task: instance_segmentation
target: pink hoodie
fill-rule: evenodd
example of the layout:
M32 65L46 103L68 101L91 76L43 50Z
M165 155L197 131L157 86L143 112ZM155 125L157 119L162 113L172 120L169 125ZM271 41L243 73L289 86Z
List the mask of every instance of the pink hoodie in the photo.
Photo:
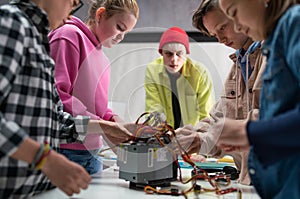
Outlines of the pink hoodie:
M64 106L64 110L70 113L74 116L79 115L87 115L91 117L91 119L99 119L110 120L114 113L108 108L108 92L110 80L110 63L103 51L101 45L95 36L81 20L73 16L72 19L67 21L65 25L49 33L50 46L51 50L51 55L55 62L55 77L57 89ZM86 140L84 144L75 143L69 144L60 144L61 148L79 150L92 149L96 149L102 146L101 136L95 134L87 136Z

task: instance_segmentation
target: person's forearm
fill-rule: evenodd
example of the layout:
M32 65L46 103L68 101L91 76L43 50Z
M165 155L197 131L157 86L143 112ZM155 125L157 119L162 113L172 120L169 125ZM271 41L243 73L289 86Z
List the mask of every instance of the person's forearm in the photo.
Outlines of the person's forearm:
M225 155L224 151L222 151L222 149L216 146L216 142L211 135L210 137L208 133L208 132L201 132L203 133L198 133L199 136L201 141L201 147L198 154L204 154L209 155L214 157L219 158Z
M12 154L11 157L15 159L24 161L28 163L30 163L32 162L40 147L40 143L37 142L30 138L26 138L19 146L17 151Z
M90 120L87 127L87 134L102 134L103 136L103 131L100 125L100 121L103 121L104 123L104 120Z
M270 145L274 147L278 146L295 148L296 147L300 148L300 142L299 144L300 134L297 132L300 128L300 109L295 109L282 114L275 117L269 120L263 121L253 122L249 122L247 126L248 137L251 145ZM265 141L268 140L268 142Z
M249 122L247 125L247 130L248 138L250 143L254 148L255 152L260 156L261 161L268 163L270 163L277 159L281 156L292 155L300 152L300 145L299 141L300 137L299 131L300 125L300 112L299 108L298 108L282 114L275 117L270 120L254 122Z

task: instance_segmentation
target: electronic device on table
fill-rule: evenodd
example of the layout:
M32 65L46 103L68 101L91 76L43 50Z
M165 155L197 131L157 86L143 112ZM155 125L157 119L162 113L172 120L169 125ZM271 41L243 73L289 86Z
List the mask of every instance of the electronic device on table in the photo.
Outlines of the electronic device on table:
M117 148L117 164L119 167L119 178L130 182L130 188L138 189L142 188L147 194L156 194L173 195L177 196L182 195L187 198L187 193L194 192L198 194L204 192L215 192L216 195L221 195L233 192L237 192L236 188L229 187L231 178L237 178L232 174L236 171L230 171L228 174L224 169L222 172L218 172L211 176L208 171L200 167L189 158L189 156L177 139L175 131L158 113L154 112L155 113L145 113L140 116L136 122L136 124L141 124L132 137L127 141L118 145ZM191 166L192 170L191 176L188 180L183 179L180 165L176 154L173 149L174 144L183 161ZM191 183L191 185L188 189L182 190L175 188L160 189L159 187L171 186L170 185L172 181L178 181L184 184ZM203 187L196 182L199 180L206 180L212 187ZM147 116L143 123L139 123L139 120L146 115ZM179 176L177 177L177 172Z
M166 186L170 186L170 183L177 180L177 171L178 167L175 161L177 157L174 157L174 154L171 153L168 148L162 145L166 145L170 144L171 140L169 135L164 133L160 133L159 136L156 136L152 133L147 133L143 132L128 143L122 143L118 145L117 152L117 164L119 167L119 178L126 180L130 182L130 188L143 188L148 185L156 187L157 186L162 187ZM162 119L158 113L152 113L152 116L151 113L143 124L148 123L153 119L152 123L152 127L160 123Z
M146 185L163 187L164 186L170 186L170 182L177 180L177 166L174 161L172 154L167 150L156 143L147 144L149 143L137 142L139 143L128 143L120 144L118 148L117 157L117 164L119 167L119 178L126 180L130 182L130 188L144 188Z

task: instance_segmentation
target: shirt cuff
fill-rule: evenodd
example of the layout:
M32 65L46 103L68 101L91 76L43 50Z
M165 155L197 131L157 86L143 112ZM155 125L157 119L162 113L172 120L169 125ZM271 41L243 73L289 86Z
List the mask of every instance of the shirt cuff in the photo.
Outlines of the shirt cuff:
M77 140L83 143L85 140L87 132L87 126L89 122L90 118L89 116L83 116L79 115L74 118L75 128L75 130L77 134Z

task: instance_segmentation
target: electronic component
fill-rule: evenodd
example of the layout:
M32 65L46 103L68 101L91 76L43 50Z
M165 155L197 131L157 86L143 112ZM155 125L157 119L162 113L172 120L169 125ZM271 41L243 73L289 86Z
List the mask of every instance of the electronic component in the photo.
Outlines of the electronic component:
M196 192L214 191L218 195L220 195L236 191L236 188L221 189L219 185L228 186L230 183L230 177L223 171L214 176L210 176L207 171L197 166L189 157L187 153L178 141L174 130L164 119L161 114L155 113L145 113L140 116L136 122L136 124L140 124L139 128L136 129L129 141L117 145L117 164L119 167L119 178L124 179L130 182L130 188L139 189L143 189L148 194L152 194L154 193L168 195L182 195L186 197L186 194L193 190ZM175 146L184 162L188 163L194 169L194 175L189 179L185 181L183 180L180 165L176 154L173 147ZM177 181L177 171L179 175L178 180L184 184L191 182L192 186L185 190L179 190L174 188L168 189L161 189L156 187L161 187L170 186L172 181ZM197 185L197 180L201 180L199 179L207 180L212 187L211 189L203 188ZM145 116L147 116L143 123L139 123L140 119Z
M195 170L190 171L192 176L196 175L196 173L197 171L197 174L205 172L210 173L210 177L214 177L216 175L214 174L222 173L228 176L231 180L235 180L239 178L239 171L235 168L231 166L225 166L221 169L217 168L216 170L215 168L209 169L205 168L205 169L198 167L196 171L195 173Z
M170 186L170 182L177 180L177 165L174 161L174 157L172 153L166 148L168 147L163 147L154 139L149 138L146 142L144 141L138 141L136 142L119 144L117 151L117 164L119 167L119 178L124 179L130 182L130 188L144 188L146 185L163 187L164 186ZM168 138L163 139L164 144Z
M117 154L117 164L119 167L119 178L127 180L130 182L130 188L143 188L146 186L157 186L161 187L166 186L170 186L170 182L177 180L177 164L174 162L177 160L177 156L172 153L167 145L171 143L171 139L169 134L167 134L168 131L164 115L155 112L154 112L141 115L136 122L138 124L140 119L144 116L147 116L142 124L142 127L135 132L135 137L128 143L123 143L118 145Z

